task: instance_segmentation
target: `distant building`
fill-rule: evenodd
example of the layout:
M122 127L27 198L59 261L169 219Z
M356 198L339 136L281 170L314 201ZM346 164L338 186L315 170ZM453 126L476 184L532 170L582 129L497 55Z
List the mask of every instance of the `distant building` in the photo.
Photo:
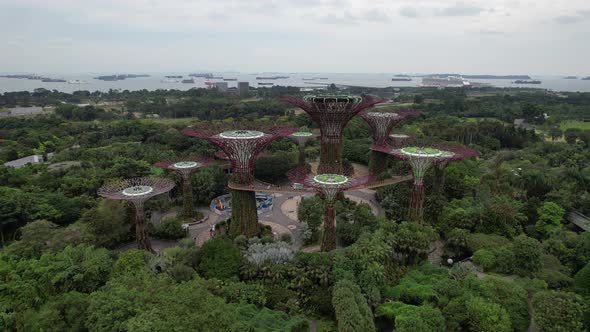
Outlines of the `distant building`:
M249 95L249 82L238 82L238 89L240 97L245 98L247 98Z
M34 106L32 107L23 107L7 108L8 112L0 112L0 117L6 117L27 116L31 116L35 115L44 114L43 108L41 107Z
M227 92L228 88L228 83L226 82L218 82L214 85L217 87L218 92Z
M526 122L526 119L522 119L515 119L513 123L513 124L516 129L533 130L534 130L534 126L533 126Z
M43 155L39 154L37 155L33 155L18 159L14 160L4 163L4 166L10 167L19 168L23 167L29 164L37 164L41 163L45 161ZM47 158L53 157L53 153L47 153Z

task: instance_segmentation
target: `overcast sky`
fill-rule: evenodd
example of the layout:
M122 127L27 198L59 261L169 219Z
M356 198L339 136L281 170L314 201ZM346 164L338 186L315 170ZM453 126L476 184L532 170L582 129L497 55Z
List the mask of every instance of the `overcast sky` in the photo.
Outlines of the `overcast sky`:
M495 0L479 1L429 0L101 0L0 0L0 72L45 72L68 73L107 72L164 72L200 70L236 70L246 72L270 71L291 72L355 72L416 73L457 72L465 74L521 74L590 75L590 0Z

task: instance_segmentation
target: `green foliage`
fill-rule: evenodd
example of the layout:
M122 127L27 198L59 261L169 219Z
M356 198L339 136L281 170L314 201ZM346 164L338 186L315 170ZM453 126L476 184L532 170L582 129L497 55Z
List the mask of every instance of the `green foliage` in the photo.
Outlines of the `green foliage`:
M474 252L480 249L493 249L509 244L510 242L508 239L502 236L491 234L476 233L472 233L467 236L467 242L468 246L472 252Z
M348 332L374 331L375 327L372 313L359 287L352 281L344 279L335 284L332 300L333 304L339 331Z
M200 274L207 278L229 279L238 275L239 269L242 259L240 251L234 243L230 240L218 237L215 237L204 243L201 249L200 256L200 261L198 266L198 270Z
M390 295L392 299L401 301L408 304L419 305L430 303L436 304L438 301L438 294L436 290L436 286L439 281L448 277L448 270L434 266L429 263L425 263L416 269L409 272L401 279L399 284L390 290Z
M510 320L506 310L497 304L490 303L479 297L470 298L465 304L466 312L468 319L469 331L494 332L508 332L512 330Z
M585 266L585 267L578 271L575 276L574 279L574 286L578 292L585 294L590 294L590 260Z
M439 310L428 305L420 306L409 305L399 302L388 302L378 307L375 313L375 317L386 317L393 321L395 325L395 331L406 332L422 332L439 331L441 332L445 330L445 322L444 318Z
M121 253L115 262L113 268L111 272L113 276L128 273L137 273L142 272L146 270L146 262L149 255L143 250L139 250L135 249Z
M513 246L514 258L514 272L523 276L529 276L540 270L542 266L541 261L541 250L540 243L536 240L523 235L522 235L515 238Z
M537 209L538 219L536 225L537 228L541 233L546 234L553 229L561 225L562 218L565 213L564 209L555 203L551 202L545 202L542 206Z
M584 327L582 321L584 313L587 309L581 297L573 293L549 291L536 293L532 300L534 320L540 332L567 331L583 331Z
M469 254L468 239L469 233L467 230L458 228L453 228L446 236L445 251L445 255L451 257L456 258L460 258L464 257Z
M31 331L39 331L58 332L67 331L71 332L86 331L85 320L87 316L88 296L89 295L73 291L58 295L49 299L36 311L31 310L27 312L24 321L24 330Z
M265 182L276 184L283 182L287 180L286 173L296 165L291 155L287 153L278 153L271 156L258 158L255 163L255 177Z
M156 229L156 236L166 239L177 239L186 236L186 231L182 228L180 220L174 219L166 219L161 222Z
M130 218L124 203L119 201L111 200L99 200L97 205L83 214L81 220L82 224L86 226L88 241L93 244L101 246L111 246L126 240L130 237L130 233L131 227Z
M473 258L474 263L475 263L483 267L486 271L491 269L495 266L496 262L496 257L492 251L485 249L479 249L474 253Z

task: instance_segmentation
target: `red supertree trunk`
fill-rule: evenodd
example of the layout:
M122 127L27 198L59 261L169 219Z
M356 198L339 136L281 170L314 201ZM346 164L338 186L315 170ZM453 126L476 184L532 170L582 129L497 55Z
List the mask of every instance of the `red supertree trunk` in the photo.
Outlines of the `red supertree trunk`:
M187 219L192 219L194 216L193 197L192 186L189 172L182 175L183 181L183 216Z
M326 202L325 212L323 220L323 232L321 242L321 251L330 251L336 249L336 231L335 212L334 205Z
M412 191L409 211L408 212L408 220L413 221L420 223L423 221L423 212L424 190L424 185L423 181L418 181L414 183Z
M147 232L145 218L145 213L144 209L142 205L136 205L135 208L136 209L135 214L135 220L136 236L137 248L141 250L145 250L152 253L155 253L151 245L151 241Z

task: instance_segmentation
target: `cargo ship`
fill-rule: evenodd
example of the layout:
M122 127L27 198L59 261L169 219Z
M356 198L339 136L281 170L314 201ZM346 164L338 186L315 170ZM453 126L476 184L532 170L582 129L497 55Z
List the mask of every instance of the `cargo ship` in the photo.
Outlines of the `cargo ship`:
M201 78L211 78L214 76L210 73L192 73L187 76Z
M539 80L517 80L512 83L514 84L539 84L543 83Z
M258 76L257 75L256 80L270 80L283 79L287 79L290 77L288 76Z
M390 80L392 81L412 81L412 78L406 77L395 77Z
M66 80L62 79L43 78L41 81L43 82L58 83L56 82L62 83L63 81L63 83L67 82Z
M165 78L174 79L180 79L184 77L181 75L168 75L170 76L165 76Z
M258 85L269 86L275 85L273 84L275 83L262 82L258 82Z
M223 78L223 81L237 81L237 78Z
M70 80L69 79L68 84L89 84L89 82L84 80Z
M181 81L181 83L190 84L194 84L195 82L195 80L191 78L192 79L185 79Z
M576 76L567 76L562 79L576 79L577 81L578 77Z
M582 80L590 80L590 76L582 78Z

